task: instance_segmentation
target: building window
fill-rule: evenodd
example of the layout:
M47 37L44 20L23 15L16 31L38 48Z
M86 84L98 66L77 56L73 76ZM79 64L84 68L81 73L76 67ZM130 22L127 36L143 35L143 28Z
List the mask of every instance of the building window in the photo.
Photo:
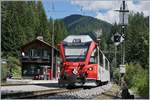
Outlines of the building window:
M48 54L47 50L43 50L43 57L47 57L48 55Z
M38 55L38 50L36 49L33 50L34 57L37 57Z
M42 57L42 49L37 49L37 55L38 57Z
M42 50L40 49L30 49L29 52L29 56L32 57L41 57L42 55Z
M35 68L32 64L31 69L31 74L33 75L34 74L34 70Z
M50 52L47 50L43 50L43 58L46 59L50 59Z
M34 55L34 49L30 49L29 52L29 56L33 57Z
M29 52L24 52L25 54L25 56L29 56Z

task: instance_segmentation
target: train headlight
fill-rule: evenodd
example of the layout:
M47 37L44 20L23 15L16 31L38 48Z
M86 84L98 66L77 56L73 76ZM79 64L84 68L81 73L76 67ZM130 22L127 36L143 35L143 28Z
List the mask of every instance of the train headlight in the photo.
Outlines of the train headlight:
M91 67L87 69L90 71L92 71L94 69Z
M72 73L75 74L77 74L77 69L73 69Z

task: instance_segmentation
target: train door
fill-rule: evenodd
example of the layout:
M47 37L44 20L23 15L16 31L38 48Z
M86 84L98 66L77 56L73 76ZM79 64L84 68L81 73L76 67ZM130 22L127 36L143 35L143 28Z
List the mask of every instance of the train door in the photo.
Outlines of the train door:
M99 58L100 55L99 48L97 48L98 53L97 56L97 61L98 59L97 65L98 63L97 72L97 80L101 80L100 75L101 77L100 72L100 66L101 68L100 63L100 56Z
M108 79L108 62L106 58L105 59L105 70L106 82Z
M102 68L103 64L103 57L102 53L101 53L99 48L97 48L98 52L98 67L97 72L98 70L97 74L98 72L98 80L102 80L101 79L103 75L101 73Z
M107 81L106 78L107 77L106 73L105 64L106 66L105 61L105 57L101 50L99 50L99 70L100 76L99 74L101 82Z
M89 78L93 78L97 79L97 68L98 58L97 60L98 56L97 58L98 54L97 48L94 48L94 49L91 54L89 62L90 66L93 66L94 70L92 71L88 71Z
M101 80L103 82L107 81L106 66L106 59L105 61L106 57L103 55L105 54L102 54L103 58L102 56L103 60L103 66L101 68L101 73L102 74L101 77L102 75Z

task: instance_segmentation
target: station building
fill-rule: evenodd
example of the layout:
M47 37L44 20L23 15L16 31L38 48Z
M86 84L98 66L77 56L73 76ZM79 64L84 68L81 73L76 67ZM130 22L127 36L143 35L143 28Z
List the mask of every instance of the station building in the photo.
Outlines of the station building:
M47 80L57 78L58 74L57 76L58 64L58 56L59 52L58 52L57 48L53 47L48 43L44 41L42 36L38 36L37 38L30 42L22 46L20 52L21 50L21 57L20 61L21 59L22 69L22 78L33 79L41 79L41 80L45 79ZM54 50L54 61L53 68L51 68L51 59L52 55L51 53L52 47Z

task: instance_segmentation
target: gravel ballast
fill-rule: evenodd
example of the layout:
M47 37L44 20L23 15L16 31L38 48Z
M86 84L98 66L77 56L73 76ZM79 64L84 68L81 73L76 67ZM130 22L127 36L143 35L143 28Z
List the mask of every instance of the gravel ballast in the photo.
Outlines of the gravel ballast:
M110 82L109 84L97 87L95 87L88 89L82 89L78 91L72 92L68 92L59 94L52 96L48 96L48 99L84 99L82 98L87 99L91 99L92 97L100 95L100 94L105 92L111 89L112 85Z

